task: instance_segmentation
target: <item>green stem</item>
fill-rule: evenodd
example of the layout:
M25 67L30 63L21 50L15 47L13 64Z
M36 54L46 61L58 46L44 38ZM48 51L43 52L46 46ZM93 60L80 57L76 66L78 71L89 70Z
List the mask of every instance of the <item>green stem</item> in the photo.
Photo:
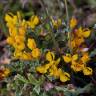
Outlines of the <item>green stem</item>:
M69 16L68 11L67 0L64 0L66 12L66 16L67 24L67 28L69 28Z
M69 16L68 11L67 0L64 0L66 12L66 16L67 24L67 28L69 31L67 35L68 37L69 49L71 54L72 54L71 43L71 30L69 28Z
M50 33L51 37L55 47L56 47L57 50L59 50L59 46L55 39L55 35L54 32L53 34L54 30L52 22L52 19L51 21L50 16L47 8L46 8L43 0L40 0L43 8L45 11L46 15L50 21L49 23L50 25L51 30Z

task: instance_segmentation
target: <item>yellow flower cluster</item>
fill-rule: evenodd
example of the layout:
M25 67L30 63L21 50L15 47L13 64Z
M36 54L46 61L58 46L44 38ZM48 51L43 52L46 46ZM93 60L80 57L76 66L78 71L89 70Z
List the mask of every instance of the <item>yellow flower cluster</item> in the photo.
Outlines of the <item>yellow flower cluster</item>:
M7 26L9 30L9 37L7 39L8 44L9 44L14 47L15 51L14 52L14 57L17 59L30 60L34 58L38 58L40 55L40 49L37 48L35 40L32 38L30 38L26 39L26 33L28 28L30 28L34 29L35 27L39 22L39 18L36 16L32 16L30 20L28 21L27 21L23 19L22 18L20 12L17 12L17 15L13 15L12 13L6 14L5 19L6 23L7 21ZM31 51L26 51L27 47L28 48L32 51L30 52ZM27 45L26 43L27 41Z
M50 77L51 76L54 76L56 78L60 78L61 83L62 82L65 82L69 80L70 80L70 76L69 73L65 72L64 72L59 68L58 67L59 62L60 64L60 59L59 57L56 61L55 58L55 57L54 53L49 51L46 55L46 59L48 62L48 63L41 66L39 66L36 68L37 72L44 74L49 72Z
M1 68L0 71L0 80L1 80L8 76L10 72L11 71L7 68Z
M72 48L76 48L80 46L80 45L84 43L85 40L84 39L90 36L91 31L87 28L83 28L81 27L77 29L76 29L72 35L74 35L72 37L71 44Z
M77 24L77 20L73 17L70 21L70 27L72 31L71 34L71 45L72 49L76 49L74 48L79 49L77 48L81 46L80 45L84 43L86 37L87 38L90 36L91 30L90 30L87 28L82 28L81 26L78 28L74 30L73 30Z
M85 47L86 45L82 43L85 43L85 38L89 37L91 32L88 28L84 28L80 27L79 28L72 31L71 34L71 38L70 36L71 40L72 41L68 41L71 42L71 47L70 45L71 48L70 49L72 50L72 54L67 54L63 56L64 61L67 63L71 63L71 65L70 65L72 69L76 72L81 71L83 71L84 75L92 75L92 69L89 67L87 67L87 63L90 59L89 55L87 51L86 52L82 51ZM70 27L71 29L75 28L75 27L77 24L77 20L74 18L72 18L70 22Z
M72 69L76 72L83 71L84 75L92 75L92 69L90 67L86 67L86 64L90 59L88 55L88 53L84 53L83 56L79 57L78 54L74 54L72 57L70 54L65 54L67 55L63 56L64 61L67 63L71 63L71 65L70 65ZM85 72L85 70L86 70L86 71Z

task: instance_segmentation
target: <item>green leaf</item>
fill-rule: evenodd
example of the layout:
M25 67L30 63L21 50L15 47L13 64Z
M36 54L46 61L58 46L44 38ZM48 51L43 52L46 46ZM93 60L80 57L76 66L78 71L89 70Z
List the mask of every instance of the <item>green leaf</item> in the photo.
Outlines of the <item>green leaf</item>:
M48 24L45 24L45 28L48 30L50 30L50 24L46 23Z
M36 83L35 86L33 90L39 95L40 91L40 85L42 85L45 79L43 75L39 78L38 82L36 79ZM33 76L32 78L34 79Z
M38 82L35 77L31 74L29 72L28 77L28 79L31 84L36 85L37 85L37 81Z
M39 95L40 91L40 86L36 85L33 90Z
M92 90L93 85L94 84L90 83L83 88L77 88L77 91L76 89L75 94L76 96L80 94L80 93L89 92L90 92L91 88Z
M43 75L39 78L38 83L38 85L42 85L44 83L45 77Z
M42 95L41 93L41 96L48 96L46 92L45 91Z
M16 77L16 79L22 81L24 83L28 83L28 80L19 74L17 74Z
M56 86L55 89L58 91L63 91L64 92L68 90L67 88L63 87Z

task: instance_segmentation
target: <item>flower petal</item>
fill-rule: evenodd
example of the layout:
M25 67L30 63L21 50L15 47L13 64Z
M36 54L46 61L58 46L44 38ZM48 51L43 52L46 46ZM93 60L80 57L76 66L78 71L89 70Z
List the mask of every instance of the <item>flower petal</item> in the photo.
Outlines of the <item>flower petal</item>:
M83 70L84 75L92 75L92 68L88 67L85 67Z
M50 61L51 63L52 59L53 61L55 57L54 53L49 51L46 55L46 60Z
M67 63L71 62L71 57L65 56L63 56L64 61Z

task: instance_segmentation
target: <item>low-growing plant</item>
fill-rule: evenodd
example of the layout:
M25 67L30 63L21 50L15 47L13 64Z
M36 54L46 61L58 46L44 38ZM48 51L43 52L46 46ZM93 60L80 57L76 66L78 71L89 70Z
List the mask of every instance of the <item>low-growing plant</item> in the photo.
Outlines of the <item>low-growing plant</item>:
M4 82L9 82L7 85L7 91L12 91L15 95L16 96L52 96L56 94L62 94L57 96L77 96L85 91L90 91L94 85L90 83L90 80L94 80L93 75L95 69L94 68L92 69L93 65L90 65L90 62L93 58L95 56L93 50L91 50L91 45L89 44L88 46L88 40L90 40L91 36L92 33L93 35L92 29L83 26L79 24L79 20L75 18L77 17L72 16L69 21L69 19L67 9L67 5L65 1L66 6L67 20L67 24L65 19L63 18L59 18L52 16L49 15L48 11L44 5L45 11L44 16L39 16L35 14L34 14L30 17L26 19L26 15L24 15L22 11L18 11L17 14L12 14L14 13L9 12L5 14L5 20L8 31L7 43L10 48L11 54L11 63L9 69L7 67L5 68L0 69L0 80L4 80L8 75L10 77ZM87 85L83 88L80 88L76 85L79 80L85 85ZM89 80L87 84L86 80ZM12 78L12 80L9 79Z

